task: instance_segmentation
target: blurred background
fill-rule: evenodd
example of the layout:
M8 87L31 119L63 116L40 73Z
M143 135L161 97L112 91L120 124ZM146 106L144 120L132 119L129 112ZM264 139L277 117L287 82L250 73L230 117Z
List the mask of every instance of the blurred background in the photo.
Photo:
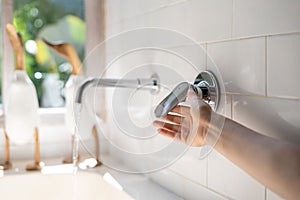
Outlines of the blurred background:
M36 88L40 107L61 107L65 105L65 100L63 88L71 73L71 65L64 59L47 46L45 43L41 41L44 38L50 41L60 41L62 40L71 44L74 46L81 60L84 60L86 34L84 16L84 0L68 0L64 1L54 0L13 0L13 23L21 34L22 35L26 53L26 70L29 76ZM0 52L0 61L2 64L2 52ZM0 100L2 104L2 92L0 91L1 96Z

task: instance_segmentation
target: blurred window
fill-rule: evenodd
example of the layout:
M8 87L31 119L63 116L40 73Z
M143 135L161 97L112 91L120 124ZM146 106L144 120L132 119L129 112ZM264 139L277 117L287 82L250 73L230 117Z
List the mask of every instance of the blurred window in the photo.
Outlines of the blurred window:
M63 89L66 82L72 70L70 64L46 45L42 40L43 37L49 41L63 41L72 44L75 48L82 62L85 55L85 51L86 29L84 19L84 0L13 0L13 22L17 30L21 33L25 47L26 55L26 70L36 88L40 107L62 107L65 103L65 99ZM2 54L0 51L0 60Z

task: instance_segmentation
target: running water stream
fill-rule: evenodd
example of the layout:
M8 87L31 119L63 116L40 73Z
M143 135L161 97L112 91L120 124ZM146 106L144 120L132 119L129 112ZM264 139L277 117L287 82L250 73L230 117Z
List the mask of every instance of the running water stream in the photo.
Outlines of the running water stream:
M75 129L73 141L72 147L73 146L72 158L73 162L73 173L76 174L77 172L77 168L79 153L79 133L80 127L79 129L80 123L79 124L80 120L82 107L82 104L78 103L75 103L74 107L75 123Z

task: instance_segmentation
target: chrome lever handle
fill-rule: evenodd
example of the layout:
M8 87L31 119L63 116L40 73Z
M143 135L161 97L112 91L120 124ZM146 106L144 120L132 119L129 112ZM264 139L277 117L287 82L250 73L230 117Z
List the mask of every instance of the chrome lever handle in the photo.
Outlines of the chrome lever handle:
M192 88L198 96L204 100L205 102L209 104L214 111L216 111L218 107L220 95L219 85L213 73L209 71L202 71L196 78L194 84L191 84L187 82L183 82L177 85L170 94L161 101L158 105L154 111L155 116L158 117L163 117L167 115L167 113L171 111L174 107L180 103L185 101L186 99L189 88Z

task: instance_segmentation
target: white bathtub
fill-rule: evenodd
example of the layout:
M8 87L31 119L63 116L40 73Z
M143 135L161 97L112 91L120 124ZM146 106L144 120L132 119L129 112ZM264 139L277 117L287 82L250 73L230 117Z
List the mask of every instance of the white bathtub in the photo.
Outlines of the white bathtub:
M0 199L19 200L56 200L70 199L73 200L94 200L98 199L105 200L129 200L133 199L126 193L115 188L103 180L103 178L100 174L88 172L78 172L76 175L68 174L45 175L37 172L35 173L29 173L14 175L4 175L0 180Z

